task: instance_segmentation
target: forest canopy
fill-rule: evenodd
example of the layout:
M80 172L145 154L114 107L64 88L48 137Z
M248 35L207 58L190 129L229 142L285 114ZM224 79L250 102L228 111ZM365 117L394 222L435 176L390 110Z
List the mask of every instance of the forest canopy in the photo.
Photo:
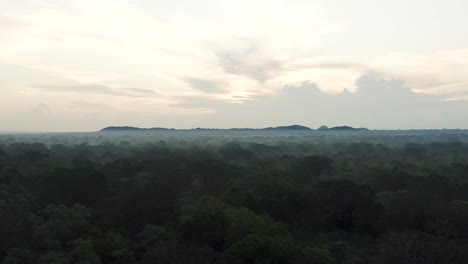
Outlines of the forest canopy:
M171 132L151 134L110 134L103 133L59 134L0 134L0 259L2 263L271 263L357 264L362 263L465 263L468 258L468 137L463 131L414 131L376 132L370 131L348 132L309 132L252 134L235 132L234 136L225 133Z

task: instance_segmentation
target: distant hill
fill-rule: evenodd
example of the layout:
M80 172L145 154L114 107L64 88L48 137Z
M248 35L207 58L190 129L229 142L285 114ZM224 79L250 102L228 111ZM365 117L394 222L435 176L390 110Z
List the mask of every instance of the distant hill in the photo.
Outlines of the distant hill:
M292 125L290 126L283 126L263 128L258 129L250 128L243 128L221 129L203 128L183 129L180 130L211 130L209 131L216 130L262 130L285 131L304 131L313 130L310 128L305 126L297 125ZM149 131L172 130L177 130L172 128L171 129L167 128L153 127L155 128L142 128L127 126L112 126L101 129L100 132L104 132L135 131Z
M289 126L286 126L270 127L262 129L263 130L297 130L313 130L310 128L305 126L297 125L293 125Z
M355 128L348 126L336 126L338 127L333 127L326 129L320 129L323 130L340 131L348 131L365 130L369 130L366 128Z
M162 128L158 127L150 128L142 128L127 126L109 126L111 127L107 127L100 130L101 132L126 131L149 131L166 130L173 130L175 129Z
M178 129L170 128L152 127L154 128L143 128L128 126L112 126L101 129L100 132L115 132L150 131L180 130L187 131L194 130L198 131L202 130L213 131L235 131L244 130L271 131L311 131L315 130L305 126L299 125L292 125L288 126L282 126L262 128L234 128L228 129L206 128ZM332 127L322 126L317 130L322 131L366 131L370 129L364 128L356 128L348 126L340 126Z

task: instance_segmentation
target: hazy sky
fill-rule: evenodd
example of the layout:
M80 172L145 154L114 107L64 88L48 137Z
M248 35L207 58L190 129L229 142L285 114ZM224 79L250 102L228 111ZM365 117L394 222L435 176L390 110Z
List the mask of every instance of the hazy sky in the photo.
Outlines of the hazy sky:
M468 128L468 1L464 0L287 0L281 1L235 0L0 0L0 131L88 131L111 125L157 126L183 128L196 127L260 127L294 124L303 124L311 127L341 125L363 126L371 128Z

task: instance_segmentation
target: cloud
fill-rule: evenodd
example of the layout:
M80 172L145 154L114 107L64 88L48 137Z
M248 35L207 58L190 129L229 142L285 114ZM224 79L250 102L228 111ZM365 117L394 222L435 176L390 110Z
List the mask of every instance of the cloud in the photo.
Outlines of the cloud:
M139 94L143 96L159 96L160 94L152 90L139 88L124 88L122 89L130 93Z
M70 107L82 109L87 109L102 110L106 111L111 110L116 110L113 107L105 104L92 102L86 101L75 101L70 104Z
M393 52L376 58L370 63L373 68L389 76L400 79L405 80L408 86L418 92L439 95L444 95L452 99L462 98L468 96L468 61L468 49L455 49L453 50L443 50L432 52Z
M369 70L375 70L396 78L405 80L410 88L422 92L434 94L454 94L451 99L462 98L467 90L467 49L419 53L385 51L384 55L362 54L362 41L367 41L367 37L343 21L336 19L336 10L330 14L322 12L329 6L302 1L291 3L259 1L255 3L248 1L203 1L196 4L206 7L201 9L190 3L183 3L192 7L181 12L179 5L160 1L121 0L117 1L107 0L96 1L86 0L47 0L35 1L25 0L2 3L0 15L0 36L5 38L0 44L0 60L44 71L50 74L70 79L77 83L97 83L105 85L148 88L156 82L162 94L225 93L217 99L236 101L242 97L249 97L278 92L284 85L298 85L305 81L314 81L322 89L329 92L338 93L345 89L355 90L354 80ZM145 76L145 85L140 82L142 72ZM342 41L341 36L351 37L348 42ZM264 9L266 3L270 9Z
M282 62L271 57L272 54L265 54L264 52L266 48L258 39L238 38L228 38L224 41L230 43L229 48L222 46L214 50L215 55L217 56L219 65L228 73L236 75L242 75L251 78L260 82L264 82L272 78L275 74L281 70Z
M214 81L210 80L206 80L194 78L188 78L187 81L189 84L197 89L202 91L206 93L219 93L223 92L222 85L222 83L217 83Z
M45 103L41 102L20 112L15 114L10 120L6 119L5 122L10 122L15 124L15 130L20 131L22 130L31 131L47 130L47 126L49 126L51 121L57 121L54 117L51 108Z
M308 64L306 63L297 62L290 65L285 70L292 71L304 69L355 69L360 70L367 71L370 69L366 66L355 63L333 62L311 63Z
M242 97L246 97L273 92L284 84L275 79L285 73L281 68L285 60L293 57L306 54L303 48L296 47L291 51L287 51L294 38L310 30L310 26L296 25L296 18L290 17L277 22L277 11L264 15L262 23L258 23L258 12L265 6L245 2L232 4L228 3L229 7L217 4L213 6L221 12L234 12L243 15L245 20L241 23L224 21L220 23L206 23L193 16L180 17L170 12L145 12L131 1L112 1L68 0L59 4L51 0L43 0L41 5L33 5L29 8L15 8L8 16L31 26L23 28L8 41L0 45L0 60L22 66L41 70L53 75L63 76L77 83L97 83L104 85L134 86L143 87L135 81L143 73L147 76L146 87L153 83L162 84L166 94L177 92L181 95L200 92L205 93L224 93L217 99L237 101ZM317 22L314 33L307 33L311 36L322 35L322 29L327 27L316 21L311 16L308 20ZM176 8L171 4L159 4L163 7L171 9ZM304 81L303 76L293 82ZM271 25L276 25L274 35ZM257 10L254 12L245 12L245 10ZM293 24L296 30L290 30ZM309 41L301 41L305 44Z
M44 103L39 103L39 104L19 114L22 115L38 117L40 116L41 117L46 116L50 114L50 110L49 106Z
M344 122L346 117L355 120L361 115L364 124L373 118L371 106L390 118L389 124L411 125L395 115L405 109L416 124L431 118L426 113L433 113L440 122L439 113L448 116L450 111L464 111L464 103L452 101L468 99L468 52L465 46L468 35L449 27L435 29L438 34L455 32L452 37L453 43L442 37L434 38L432 28L427 27L424 34L401 33L401 28L406 22L393 16L399 12L384 12L380 4L370 6L374 12L365 12L361 4L348 4L336 1L247 1L208 0L195 2L184 1L183 7L174 1L118 0L22 0L0 2L0 71L4 73L0 79L2 118L9 113L17 113L27 107L42 101L55 112L64 112L71 116L80 116L83 110L94 108L90 105L67 110L76 100L110 106L122 117L124 112L130 113L127 119L131 121L141 113L148 120L165 117L168 124L189 124L181 118L199 116L209 126L216 126L214 121L209 121L207 116L221 116L220 124L256 125L264 121L268 127L272 122L289 123L319 122L320 118ZM406 15L420 13L421 5L411 5L404 9ZM400 1L387 6L396 11L407 6L407 2ZM407 37L395 42L394 31ZM435 21L429 15L417 25ZM385 17L385 21L375 21L376 13ZM452 113L456 125L460 113ZM176 115L182 117L172 122L169 117ZM377 73L360 78L370 70ZM383 127L388 126L379 119L377 125ZM337 3L348 8L336 9ZM437 9L452 6L439 4ZM414 92L434 95L426 97ZM440 19L436 25L446 22Z
M14 17L15 16L4 15L0 15L0 32L15 30L19 29L19 28L28 26L29 24L22 20Z
M58 86L51 85L47 86L32 86L33 89L37 89L41 91L45 91L55 93L65 93L88 94L99 94L111 96L136 97L146 97L144 98L153 97L160 97L160 94L156 93L155 91L146 89L138 88L114 87L107 86L103 85L82 85Z
M40 86L34 87L41 90L42 90L54 92L69 93L95 93L99 94L116 95L123 95L117 91L115 91L109 87L101 85L90 85L68 86L56 86L52 85L50 86Z
M296 86L285 86L280 93L270 96L266 96L240 104L224 104L218 101L205 98L188 98L180 102L177 106L187 108L199 108L204 107L213 110L213 114L207 115L199 120L200 125L219 124L223 127L262 127L276 125L285 125L295 123L307 125L311 127L317 127L323 124L332 126L347 125L379 129L448 128L466 128L464 120L468 117L468 103L444 101L445 97L433 95L419 94L411 91L404 81L393 79L371 72L360 77L356 82L357 89L355 93L345 91L336 95L323 92L316 83L306 82Z

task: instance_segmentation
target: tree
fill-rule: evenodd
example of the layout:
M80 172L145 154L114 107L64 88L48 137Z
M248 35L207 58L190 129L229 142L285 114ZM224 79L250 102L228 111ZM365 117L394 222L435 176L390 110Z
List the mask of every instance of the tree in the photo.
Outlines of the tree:
M338 262L332 255L328 250L314 247L308 247L302 250L302 255L298 263L302 263L306 264L310 263L317 264L338 264Z
M319 177L323 172L331 170L334 166L334 162L332 159L322 156L312 155L314 156L308 156L302 159L292 172L293 180L294 178L295 183L301 186L307 185L317 181Z
M175 218L175 211L176 193L167 184L156 181L146 180L142 179L141 182L137 182L132 186L128 186L128 189L121 193L116 197L109 197L98 205L100 222L114 228L125 231L127 234L132 235L141 232L146 225L154 225L163 224L168 221L173 221Z
M190 217L183 220L179 228L179 231L184 241L190 242L196 244L205 244L210 246L216 250L222 250L226 242L225 239L227 227L227 221L226 217L224 213L220 211L199 211Z
M72 263L81 264L100 264L101 262L99 257L94 250L92 242L90 240L78 239L79 240L72 241L70 244L73 248L69 254L69 259L70 259Z
M314 188L305 194L305 203L303 214L303 223L306 227L314 229L331 230L337 229L340 230L366 232L372 234L377 231L381 210L381 206L377 199L375 192L367 186L361 186L349 181L327 181L318 183Z
M47 174L41 182L41 191L40 196L45 204L64 204L70 206L74 205L76 203L88 206L92 205L97 202L99 198L105 194L107 190L107 182L105 176L92 168L64 169L57 169Z
M300 255L300 248L292 241L286 238L266 236L256 235L250 235L237 242L224 252L223 255L227 263L234 264L252 263L279 264L294 263Z
M66 242L77 238L83 235L90 222L90 219L92 215L91 210L81 205L76 204L72 207L67 207L63 205L49 205L38 213L34 218L35 225L34 230L35 234L45 240L56 240Z

